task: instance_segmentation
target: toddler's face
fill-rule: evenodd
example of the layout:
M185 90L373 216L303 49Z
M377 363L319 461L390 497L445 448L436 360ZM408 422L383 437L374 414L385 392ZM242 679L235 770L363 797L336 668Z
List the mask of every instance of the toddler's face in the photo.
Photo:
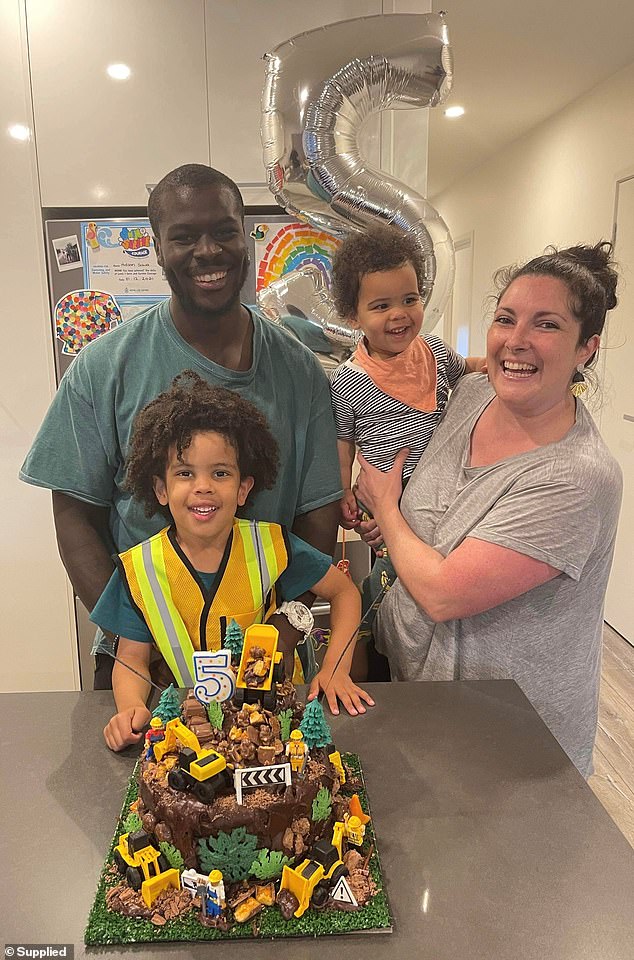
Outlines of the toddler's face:
M395 269L365 274L361 279L357 310L351 321L353 327L363 330L370 355L382 359L389 359L403 352L420 332L423 320L423 304L419 293L416 272L410 262Z

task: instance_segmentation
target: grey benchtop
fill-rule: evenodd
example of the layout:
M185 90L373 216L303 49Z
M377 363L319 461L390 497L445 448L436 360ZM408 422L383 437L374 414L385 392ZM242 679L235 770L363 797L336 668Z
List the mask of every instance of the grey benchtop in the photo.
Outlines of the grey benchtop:
M4 943L75 943L75 956L212 957L342 960L419 958L423 960L631 960L634 956L634 853L513 681L368 685L378 704L362 718L332 717L333 736L339 749L361 755L394 923L394 933L301 940L115 947L86 950L82 942L86 920L137 750L115 755L104 746L102 728L112 714L111 694L103 692L0 695L2 790L0 844L3 879L0 910Z

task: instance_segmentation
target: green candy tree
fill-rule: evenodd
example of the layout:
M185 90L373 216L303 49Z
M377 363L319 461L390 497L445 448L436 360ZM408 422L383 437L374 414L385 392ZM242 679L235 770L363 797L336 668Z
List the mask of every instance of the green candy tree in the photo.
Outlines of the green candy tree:
M242 654L244 637L243 632L238 623L233 618L229 623L226 630L223 647L229 649L231 653L233 663L239 663Z
M276 879L281 876L284 866L292 861L280 851L266 849L259 849L257 858L253 862L250 869L250 874L263 881Z
M320 747L325 747L332 743L332 735L324 714L323 708L319 700L316 698L307 703L305 708L303 717L299 728L309 749Z
M293 710L290 708L283 710L279 713L278 717L280 724L280 735L283 742L288 742L290 735L291 723L293 715Z
M216 700L212 700L207 705L207 713L209 721L212 727L217 730L221 730L223 725L224 717L223 711L220 702Z
M162 693L158 703L151 716L160 718L164 724L171 720L180 717L181 706L179 694L172 683Z

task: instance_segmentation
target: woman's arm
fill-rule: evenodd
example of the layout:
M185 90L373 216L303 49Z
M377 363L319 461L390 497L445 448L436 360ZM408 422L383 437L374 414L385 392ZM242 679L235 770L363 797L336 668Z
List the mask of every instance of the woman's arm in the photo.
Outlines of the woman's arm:
M359 593L352 581L332 565L323 577L313 588L314 592L330 602L331 614L330 640L321 669L311 684L308 700L314 699L321 689L325 694L332 714L338 714L339 710L337 701L338 697L351 715L365 712L364 703L374 705L372 698L352 681L349 674L352 662L361 614L361 602Z
M149 668L152 645L131 640L121 637L118 646L118 657L123 663L115 662L112 675L115 703L118 711L104 728L104 737L111 750L118 751L131 744L137 743L143 735L142 731L152 717L145 704L150 691ZM126 668L123 664L128 664L147 680Z
M465 374L476 373L487 373L487 364L486 357L467 357L465 360Z
M403 518L399 509L402 470L408 451L400 452L391 471L383 474L360 457L362 468L358 481L359 497L372 511L380 529L399 579L415 601L434 622L441 622L475 615L514 598L559 575L560 571L548 564L505 547L474 538L466 538L460 546L446 557L419 539Z

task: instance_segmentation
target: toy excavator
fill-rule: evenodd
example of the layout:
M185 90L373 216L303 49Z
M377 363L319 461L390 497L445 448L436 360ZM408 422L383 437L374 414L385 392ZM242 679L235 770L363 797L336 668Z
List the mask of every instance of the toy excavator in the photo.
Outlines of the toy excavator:
M180 890L180 877L178 869L170 868L167 858L158 850L144 830L140 830L121 835L113 853L114 862L120 872L135 891L140 891L146 906L151 907L158 894L170 886Z
M219 791L232 785L232 778L227 769L226 759L215 750L202 748L195 734L178 719L173 719L166 724L165 738L154 745L154 758L159 763L166 754L178 751L178 765L169 770L167 778L169 786L178 791L190 791L200 802L208 804L212 803Z

